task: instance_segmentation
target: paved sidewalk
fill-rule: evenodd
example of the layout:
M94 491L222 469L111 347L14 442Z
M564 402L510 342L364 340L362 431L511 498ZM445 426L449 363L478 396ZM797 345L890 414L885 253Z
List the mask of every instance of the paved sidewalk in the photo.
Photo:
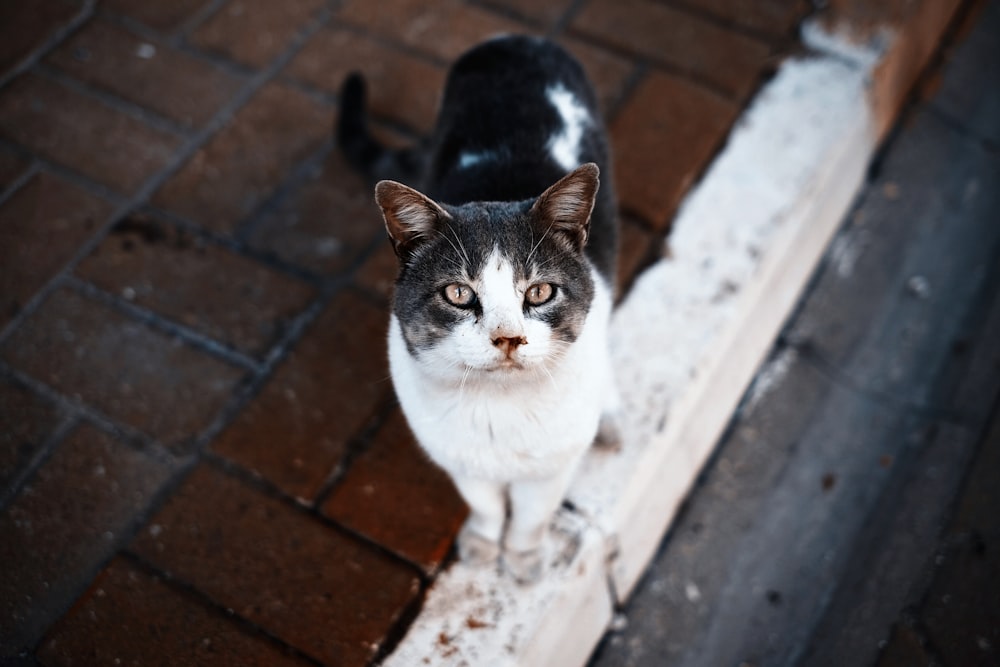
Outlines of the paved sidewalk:
M579 57L596 83L612 134L624 233L620 278L623 285L657 254L677 204L722 143L744 104L791 44L808 5L797 0L692 3L639 0L439 2L429 12L420 1L216 0L40 0L0 5L0 660L27 664L366 665L378 660L403 633L448 553L466 511L448 481L420 456L395 405L384 359L387 296L396 267L368 188L345 167L330 139L339 83L352 68L367 73L380 135L405 143L429 128L448 63L469 46L499 31L553 35Z

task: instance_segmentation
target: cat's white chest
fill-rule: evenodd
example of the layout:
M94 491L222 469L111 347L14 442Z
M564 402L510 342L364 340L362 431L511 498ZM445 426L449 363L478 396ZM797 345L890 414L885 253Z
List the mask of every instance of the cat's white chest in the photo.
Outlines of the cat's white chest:
M612 382L608 358L606 334L611 297L602 289L596 298L583 331L562 363L550 373L533 374L527 381L507 384L493 382L490 378L468 381L461 387L438 384L426 375L406 348L398 321L393 315L389 336L390 364L395 388L407 419L420 444L434 461L453 474L505 482L525 478L550 476L569 465L573 465L594 439Z

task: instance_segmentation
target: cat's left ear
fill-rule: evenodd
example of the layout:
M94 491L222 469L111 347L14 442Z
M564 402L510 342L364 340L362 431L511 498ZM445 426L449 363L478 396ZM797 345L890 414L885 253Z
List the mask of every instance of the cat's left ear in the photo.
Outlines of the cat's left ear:
M588 163L579 167L562 178L539 196L532 208L532 214L545 226L564 238L578 251L582 250L588 239L591 214L594 206L599 186L599 169L595 163Z
M438 204L418 191L395 181L384 180L377 183L375 190L375 198L383 213L386 228L397 256L401 258L407 257L421 240L431 236L437 231L438 221L450 219L450 215Z

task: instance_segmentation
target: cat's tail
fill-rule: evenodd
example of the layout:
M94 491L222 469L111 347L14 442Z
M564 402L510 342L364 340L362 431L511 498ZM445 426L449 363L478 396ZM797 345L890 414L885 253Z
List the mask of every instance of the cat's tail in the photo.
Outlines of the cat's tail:
M338 145L350 164L373 183L379 180L388 179L414 184L420 174L423 151L418 148L396 149L387 148L372 136L367 119L366 84L361 74L354 72L345 79L340 91L340 113L336 126L336 137Z

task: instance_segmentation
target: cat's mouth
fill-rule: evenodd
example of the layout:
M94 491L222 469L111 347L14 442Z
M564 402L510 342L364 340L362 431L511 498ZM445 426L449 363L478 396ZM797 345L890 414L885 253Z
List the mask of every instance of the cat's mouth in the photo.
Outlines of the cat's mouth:
M509 371L523 370L524 366L518 361L510 358L506 358L491 366L485 367L483 370L490 373L504 371L511 372Z

